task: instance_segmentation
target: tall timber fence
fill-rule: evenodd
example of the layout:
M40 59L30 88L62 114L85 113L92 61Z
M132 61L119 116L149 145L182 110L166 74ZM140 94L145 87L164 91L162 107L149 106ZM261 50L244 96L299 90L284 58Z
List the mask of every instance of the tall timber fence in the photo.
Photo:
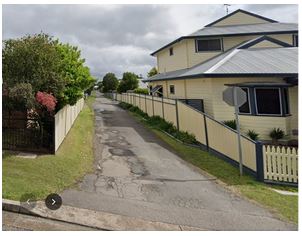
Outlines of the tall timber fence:
M83 109L84 105L84 100L83 98L79 100L78 100L76 104L72 106L68 105L67 105L57 112L55 116L55 120L54 125L55 123L55 130L54 128L55 133L54 138L54 152L56 152L68 133L76 119L82 109Z
M113 93L107 96L118 101L131 104L139 108L150 116L159 116L168 121L173 123L179 130L188 132L194 135L203 148L238 167L239 159L238 144L237 146L238 139L236 131L232 129L220 122L214 119L208 115L176 99L171 99L140 94L128 93L119 94ZM260 142L256 142L247 137L242 135L241 138L243 158L243 167L244 171L256 176L258 180L266 182L272 182L296 184L298 181L298 170L297 159L298 161L297 151L290 151L290 149L280 149L272 147L266 147Z

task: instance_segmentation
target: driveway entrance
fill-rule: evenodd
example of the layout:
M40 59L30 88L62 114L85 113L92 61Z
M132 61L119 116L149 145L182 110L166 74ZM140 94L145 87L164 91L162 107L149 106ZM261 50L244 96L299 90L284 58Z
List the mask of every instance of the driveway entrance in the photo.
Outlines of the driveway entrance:
M81 182L75 188L66 190L61 195L63 199L63 204L98 211L102 211L154 221L197 227L207 230L295 230L297 227L279 220L267 210L239 197L215 183L215 179L209 177L194 167L188 164L181 159L162 141L125 111L118 107L117 102L104 98L99 93L94 105L95 113L95 173L87 174Z

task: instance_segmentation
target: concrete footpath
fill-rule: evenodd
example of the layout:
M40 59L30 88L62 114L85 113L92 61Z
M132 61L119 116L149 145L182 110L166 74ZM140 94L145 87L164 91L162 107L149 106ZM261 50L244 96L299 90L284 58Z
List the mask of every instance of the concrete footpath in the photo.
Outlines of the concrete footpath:
M297 226L280 220L268 210L248 201L218 185L214 180L178 157L176 153L162 141L125 111L118 107L117 102L105 98L98 94L94 105L95 115L95 169L94 173L87 174L81 182L76 187L66 190L61 194L64 205L79 208L116 214L142 220L191 227L206 230L296 230Z

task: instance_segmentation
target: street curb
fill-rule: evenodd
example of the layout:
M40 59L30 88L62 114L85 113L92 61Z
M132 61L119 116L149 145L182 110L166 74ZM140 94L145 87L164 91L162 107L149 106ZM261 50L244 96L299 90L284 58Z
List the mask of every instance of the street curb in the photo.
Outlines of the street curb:
M6 199L2 199L2 209L8 211L19 213L27 214L69 223L90 227L97 229L104 230L112 230L125 231L129 230L134 231L146 230L151 231L200 231L205 229L189 226L179 225L161 222L151 221L146 220L127 216L120 215L104 212L96 211L68 206L62 205L60 209L53 211L48 209L42 201L38 201L36 206L34 209L30 210L20 205L20 203L16 201Z

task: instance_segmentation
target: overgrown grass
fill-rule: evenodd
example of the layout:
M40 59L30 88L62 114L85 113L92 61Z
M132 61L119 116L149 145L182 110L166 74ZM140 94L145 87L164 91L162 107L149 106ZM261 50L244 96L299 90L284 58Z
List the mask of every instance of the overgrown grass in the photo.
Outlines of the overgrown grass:
M245 197L246 197L268 208L284 219L297 223L298 221L298 197L294 196L282 195L272 190L272 188L280 189L290 191L297 192L297 188L290 187L271 185L266 184L256 181L253 176L246 174L240 177L238 169L230 164L215 156L198 148L192 147L181 143L162 132L151 124L144 118L137 113L130 112L131 114L153 132L161 139L171 146L179 155L184 160L196 166L210 174L216 177L225 184L229 188Z
M85 173L93 170L93 148L94 116L92 105L95 98L94 94L88 98L84 107L64 141L55 155L42 155L35 159L25 159L16 157L9 153L4 153L4 156L2 164L3 176L2 174L3 194L3 198L15 200L19 200L22 195L26 193L31 193L35 195L37 199L43 199L49 194L55 192L59 192L68 187L74 184L83 177Z

